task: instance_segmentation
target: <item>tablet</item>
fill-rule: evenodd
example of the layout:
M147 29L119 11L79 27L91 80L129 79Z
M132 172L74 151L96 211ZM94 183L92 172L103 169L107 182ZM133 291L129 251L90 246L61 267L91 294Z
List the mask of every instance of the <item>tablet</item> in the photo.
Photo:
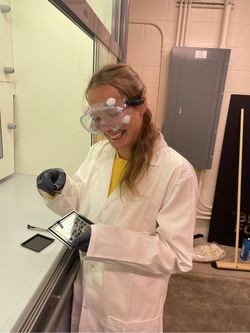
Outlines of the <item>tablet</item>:
M37 234L35 235L24 242L20 244L22 245L22 246L34 251L39 252L45 248L49 245L55 240L51 238L40 234Z
M71 248L71 243L74 238L86 232L90 232L90 225L94 223L93 222L89 220L89 219L75 211L73 211L63 217L51 226L48 229L49 232L64 244L70 248Z

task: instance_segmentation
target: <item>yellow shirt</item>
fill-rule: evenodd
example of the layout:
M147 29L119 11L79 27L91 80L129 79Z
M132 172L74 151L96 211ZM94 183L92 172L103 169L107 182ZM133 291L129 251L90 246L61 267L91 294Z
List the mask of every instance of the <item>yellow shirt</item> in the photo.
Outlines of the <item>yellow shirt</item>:
M108 196L112 193L114 189L118 186L123 172L126 166L127 162L127 160L120 158L118 154L116 154L114 161L112 173L110 183L109 191Z

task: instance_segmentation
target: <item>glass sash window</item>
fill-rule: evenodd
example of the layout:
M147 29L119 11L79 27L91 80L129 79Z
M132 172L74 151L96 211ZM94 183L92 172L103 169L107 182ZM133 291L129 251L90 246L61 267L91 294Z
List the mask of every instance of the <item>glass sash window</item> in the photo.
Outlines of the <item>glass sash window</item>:
M3 143L2 140L3 142L2 137L2 133L1 118L1 111L0 114L0 159L4 158L3 157Z

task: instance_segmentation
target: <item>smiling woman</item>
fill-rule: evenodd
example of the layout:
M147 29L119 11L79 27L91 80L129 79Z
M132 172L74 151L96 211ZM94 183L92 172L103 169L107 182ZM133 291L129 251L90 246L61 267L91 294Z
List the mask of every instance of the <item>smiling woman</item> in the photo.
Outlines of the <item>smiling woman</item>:
M142 105L137 107L128 106L122 111L125 116L129 121L124 122L124 118L119 127L115 129L109 126L102 126L102 132L108 139L112 145L112 146L116 148L119 154L119 156L125 159L129 159L130 154L130 150L136 141L137 140L142 123L143 118L142 117L146 110L146 101L144 101ZM123 105L124 98L116 88L110 85L102 85L92 88L90 87L87 94L88 102L92 105L104 100L108 101L110 97L114 98L117 102L118 105Z
M51 168L40 174L37 179L37 187L42 196L47 192L52 196L46 201L49 208L58 214L64 215L75 209L94 223L90 227L90 232L76 237L71 246L81 251L81 267L75 283L73 307L73 323L74 331L103 332L163 332L163 307L166 296L169 278L173 272L190 270L192 266L193 238L196 211L197 185L195 172L187 160L166 145L162 135L154 125L146 100L146 88L136 72L128 64L107 64L93 75L86 89L86 97L89 104L89 110L96 112L97 105L102 105L101 116L93 119L93 126L98 126L107 139L92 145L86 158L72 178L60 169ZM101 124L108 120L102 115L110 110L110 103L113 108L118 108L129 120L117 128ZM153 285L153 289L146 287Z

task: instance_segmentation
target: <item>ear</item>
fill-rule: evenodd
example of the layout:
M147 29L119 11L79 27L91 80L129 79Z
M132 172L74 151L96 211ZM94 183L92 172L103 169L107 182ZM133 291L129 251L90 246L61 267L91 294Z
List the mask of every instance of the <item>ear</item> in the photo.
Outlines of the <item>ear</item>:
M139 107L140 115L142 116L146 111L148 107L146 97L143 97L144 102Z

